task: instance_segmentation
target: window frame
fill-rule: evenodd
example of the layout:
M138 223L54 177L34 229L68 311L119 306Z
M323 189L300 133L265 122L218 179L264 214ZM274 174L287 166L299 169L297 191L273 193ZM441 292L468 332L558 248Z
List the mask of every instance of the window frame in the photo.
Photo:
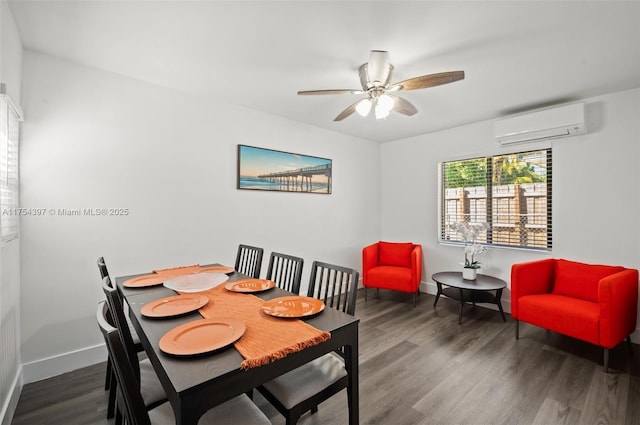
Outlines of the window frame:
M491 155L467 157L438 162L438 242L442 244L461 245L466 243L461 236L451 230L451 226L455 221L447 220L447 184L445 172L446 164L466 161L480 160L484 159L486 163L485 177L485 186L474 186L474 188L484 188L484 199L486 203L483 220L478 220L473 212L462 213L459 215L468 215L467 223L486 223L489 227L488 231L477 240L479 244L494 248L506 248L522 250L532 250L538 252L551 252L553 247L552 193L553 182L552 175L552 162L553 156L551 147L547 146L505 153L499 153ZM545 155L546 178L545 183L545 210L544 226L536 228L544 229L544 239L542 243L546 246L536 246L535 242L530 245L521 245L510 243L502 243L494 238L494 215L498 215L494 201L494 190L495 184L492 180L493 174L492 168L495 158L516 155L534 154L542 151ZM528 224L521 227L532 231L535 227ZM519 186L539 184L541 183L526 183ZM502 226L495 226L504 228L506 223L502 222ZM535 216L535 213L527 215Z
M0 210L0 241L4 244L19 238L19 157L20 123L23 119L20 109L13 103L8 95L0 92Z

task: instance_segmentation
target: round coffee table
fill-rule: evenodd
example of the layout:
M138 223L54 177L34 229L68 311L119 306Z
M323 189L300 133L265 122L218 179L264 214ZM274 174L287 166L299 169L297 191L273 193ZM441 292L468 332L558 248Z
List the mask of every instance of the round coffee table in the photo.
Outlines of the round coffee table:
M465 302L471 302L475 307L475 303L489 303L497 305L504 321L506 322L506 318L501 303L501 297L503 290L506 286L506 282L498 278L487 275L478 274L475 280L466 280L462 278L462 272L457 272L450 271L435 273L431 279L437 283L437 292L434 304L434 309L441 295L460 301L459 325L461 323L462 313ZM449 286L443 289L443 285ZM494 295L491 291L495 291Z

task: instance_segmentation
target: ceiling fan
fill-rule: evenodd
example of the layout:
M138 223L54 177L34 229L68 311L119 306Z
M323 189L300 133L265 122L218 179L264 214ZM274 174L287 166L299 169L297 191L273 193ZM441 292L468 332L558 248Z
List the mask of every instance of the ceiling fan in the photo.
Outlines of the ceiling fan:
M366 93L367 97L360 99L341 112L333 121L341 121L357 111L361 116L367 116L371 109L374 109L376 119L386 118L392 110L410 116L418 112L415 106L408 101L392 93L401 91L421 89L446 84L460 80L465 78L464 71L454 71L425 75L408 79L400 82L391 84L391 77L394 67L389 62L387 51L371 50L369 62L360 66L359 73L362 89L340 89L318 90L298 91L298 95L362 94Z

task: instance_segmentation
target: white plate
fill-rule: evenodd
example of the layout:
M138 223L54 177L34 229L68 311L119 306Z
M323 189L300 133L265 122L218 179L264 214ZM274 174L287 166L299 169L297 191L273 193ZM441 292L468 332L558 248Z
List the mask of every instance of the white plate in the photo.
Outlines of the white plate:
M169 279L164 282L164 286L170 289L181 292L202 292L211 289L228 280L229 277L225 274L216 272L206 272L203 273L184 275Z

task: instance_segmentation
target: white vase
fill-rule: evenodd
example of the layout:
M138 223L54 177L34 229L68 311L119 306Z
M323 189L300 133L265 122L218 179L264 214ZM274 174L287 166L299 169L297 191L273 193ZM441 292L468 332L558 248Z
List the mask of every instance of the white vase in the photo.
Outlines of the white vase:
M477 270L476 268L472 268L464 267L463 269L462 276L464 280L476 280Z

